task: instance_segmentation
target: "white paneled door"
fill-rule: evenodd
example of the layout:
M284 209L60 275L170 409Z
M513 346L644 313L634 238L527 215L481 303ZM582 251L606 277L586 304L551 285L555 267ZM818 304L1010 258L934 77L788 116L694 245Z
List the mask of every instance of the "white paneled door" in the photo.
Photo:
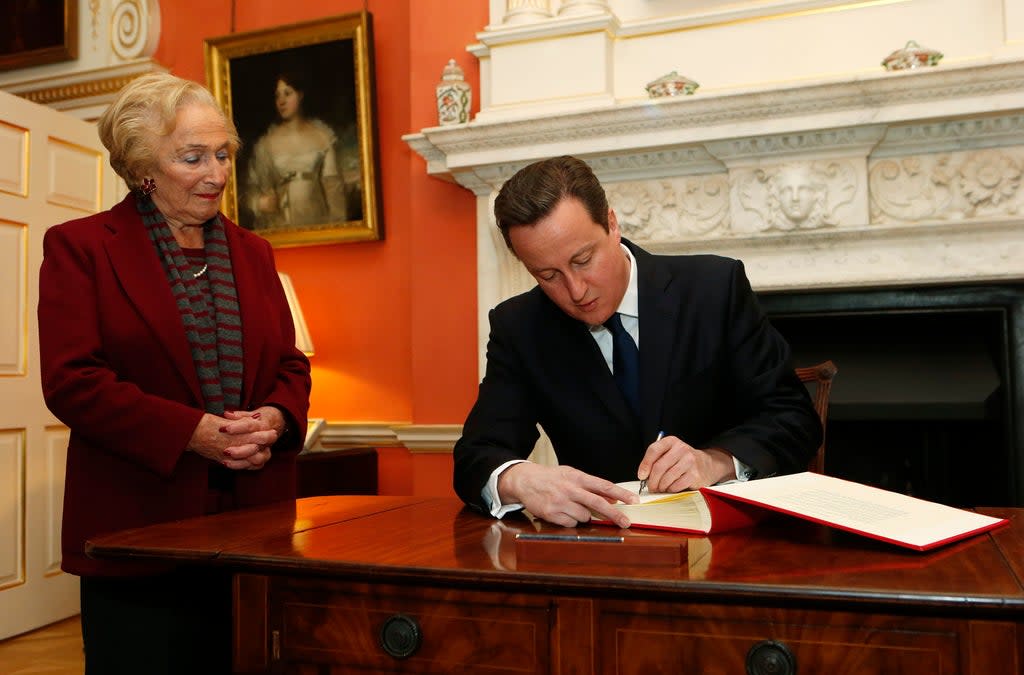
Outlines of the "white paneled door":
M43 234L49 226L94 212L113 200L103 194L112 190L104 152L94 125L0 91L0 640L78 613L78 578L60 572L60 535L66 450L68 430L47 411L41 395L36 314Z

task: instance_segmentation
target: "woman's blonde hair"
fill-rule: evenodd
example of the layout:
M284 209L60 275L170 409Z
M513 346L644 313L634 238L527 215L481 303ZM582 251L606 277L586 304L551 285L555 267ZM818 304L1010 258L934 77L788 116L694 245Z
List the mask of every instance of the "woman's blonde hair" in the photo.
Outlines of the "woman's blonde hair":
M241 143L233 122L223 111L209 91L200 84L163 72L141 75L122 88L113 102L97 121L99 137L109 153L111 167L126 183L130 189L138 189L145 173L156 161L155 153L158 139L173 132L178 110L185 105L196 104L209 106L218 112L224 122L229 139L229 149L233 157Z

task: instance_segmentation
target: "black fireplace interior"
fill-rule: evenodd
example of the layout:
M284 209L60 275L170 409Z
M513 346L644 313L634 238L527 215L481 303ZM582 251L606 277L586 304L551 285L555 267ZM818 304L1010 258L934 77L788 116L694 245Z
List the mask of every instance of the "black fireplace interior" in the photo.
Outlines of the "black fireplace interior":
M804 293L764 293L759 298L773 325L787 338L793 348L795 365L804 366L830 359L839 367L831 392L825 459L826 473L956 506L1024 506L1024 443L1020 408L1024 398L1024 286L999 285Z

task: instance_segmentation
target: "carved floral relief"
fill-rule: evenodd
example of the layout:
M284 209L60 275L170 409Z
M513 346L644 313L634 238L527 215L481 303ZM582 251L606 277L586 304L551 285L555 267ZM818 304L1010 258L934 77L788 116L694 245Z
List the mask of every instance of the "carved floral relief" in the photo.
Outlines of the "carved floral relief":
M1024 163L1024 147L1015 147L922 155L898 159L886 159L871 163L869 174L872 223L910 223L925 220L960 220L981 217L1018 215L1022 207L1021 180Z
M863 224L867 217L853 206L862 182L853 160L831 160L801 163L789 163L766 167L735 169L728 174L713 174L643 181L606 184L609 202L615 210L625 236L639 240L662 241L724 238L773 231L790 231Z
M604 183L610 205L615 209L624 236L640 242L668 245L699 241L718 242L709 248L744 257L752 273L799 283L821 264L834 271L828 283L854 282L863 269L956 269L974 275L990 274L993 261L985 246L973 240L986 228L1001 227L1023 211L1024 145L945 152L935 152L865 161L855 158L797 161L768 165L731 167L728 173L721 172ZM492 230L501 298L530 288L534 281L507 249L496 227ZM788 256L783 267L766 248L732 250L728 240L781 234L788 236L772 240L800 247L801 254ZM819 248L821 239L812 237L807 245L798 244L803 235L826 229L845 230L856 237L840 248ZM889 224L919 226L914 228L878 228L886 243L857 244L856 230ZM908 246L907 232L921 228L935 233L933 237ZM1006 266L1019 255L1020 245L1013 245L1001 254L996 266ZM965 224L974 224L974 234L952 246L954 235ZM890 281L902 278L898 274L884 279Z
M645 181L612 183L605 186L609 203L615 210L620 227L627 238L642 240L658 240L689 239L719 236L727 229L729 209L729 184L725 173Z
M970 154L961 170L960 187L967 201L976 209L984 206L999 207L1004 205L1009 207L1020 187L1021 169L1017 161L1009 155L996 151L983 151ZM1012 211L1017 211L1014 204Z

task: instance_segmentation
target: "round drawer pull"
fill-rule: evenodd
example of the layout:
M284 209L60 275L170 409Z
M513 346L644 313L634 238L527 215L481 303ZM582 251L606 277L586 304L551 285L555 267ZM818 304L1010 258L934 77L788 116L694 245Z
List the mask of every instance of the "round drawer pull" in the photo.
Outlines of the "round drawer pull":
M784 643L771 640L765 640L754 645L748 652L746 660L746 669L747 675L796 675L797 669L796 660L792 653Z
M396 659L404 659L415 653L421 644L422 640L422 634L419 624L414 618L400 614L395 614L383 622L379 636L381 646L386 653Z

